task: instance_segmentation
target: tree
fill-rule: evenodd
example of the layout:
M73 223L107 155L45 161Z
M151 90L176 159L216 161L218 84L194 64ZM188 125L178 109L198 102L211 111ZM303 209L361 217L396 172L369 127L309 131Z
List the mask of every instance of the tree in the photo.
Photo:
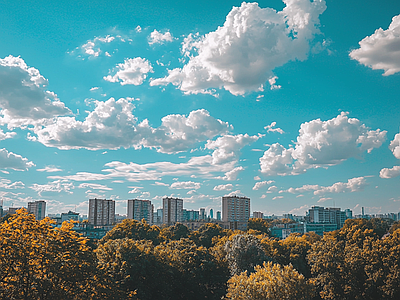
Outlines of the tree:
M154 244L158 244L160 241L160 228L157 226L150 226L144 219L140 222L136 220L132 219L126 219L119 223L103 237L100 241L101 244L109 240L121 239L126 238L137 240L151 240Z
M166 299L158 296L163 294L168 283L168 279L162 265L158 261L154 254L154 247L151 241L139 240L125 238L112 240L112 239L100 244L96 251L99 271L103 274L108 286L112 286L114 293L113 298L118 299L129 299L135 293L141 300L152 299Z
M170 285L172 289L171 294L169 299L196 299L200 300L207 299L220 299L226 292L226 283L229 277L229 273L225 266L220 264L211 254L207 248L201 246L199 247L192 241L188 239L181 239L178 241L165 242L155 247L155 253L158 258L166 267L173 276Z
M86 245L87 240L72 230L73 224L64 222L61 228L53 228L51 220L47 218L38 222L32 214L28 214L26 210L21 209L7 220L0 224L0 299L93 299L96 294L96 278L94 258L90 248Z
M233 276L228 282L228 290L226 298L232 300L245 300L249 299L254 300L264 300L299 299L301 300L312 299L313 293L313 289L311 285L307 283L306 279L294 269L292 265L284 266L270 262L266 263L264 261L263 266L255 266L255 272L248 275L246 272Z
M177 223L172 226L170 226L166 227L161 230L160 235L161 239L166 240L178 240L182 238L188 238L190 231L186 226L180 223Z
M270 259L266 256L258 238L252 235L242 234L238 234L230 237L225 244L224 249L226 253L226 257L231 275L237 275L245 271L253 272L256 265L261 265L265 261Z
M250 218L248 221L248 230L252 229L268 235L270 235L270 228L269 224L266 220L259 218Z
M190 237L193 241L195 241L198 246L203 246L208 248L212 246L213 244L213 238L223 237L227 234L227 230L225 230L217 224L213 223L207 223L203 225L198 229L199 230L193 232Z

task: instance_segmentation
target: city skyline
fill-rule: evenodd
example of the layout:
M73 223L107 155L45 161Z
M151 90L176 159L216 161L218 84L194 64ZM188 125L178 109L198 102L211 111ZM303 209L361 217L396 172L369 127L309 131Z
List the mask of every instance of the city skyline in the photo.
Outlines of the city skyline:
M232 195L251 198L251 211L260 211L266 215L303 214L313 206L350 208L355 215L361 214L361 206L369 214L400 212L400 113L398 97L400 93L400 4L389 0L364 2L357 0L350 3L330 0L259 1L252 3L236 1L189 3L166 1L122 1L116 5L102 0L94 5L73 0L69 2L36 0L22 5L8 1L1 9L2 29L0 37L0 196L5 207L26 206L28 202L45 200L47 213L60 213L75 210L87 215L89 198L114 199L116 213L127 214L127 199L151 200L155 209L162 207L164 197L183 198L185 209L221 210L221 197Z

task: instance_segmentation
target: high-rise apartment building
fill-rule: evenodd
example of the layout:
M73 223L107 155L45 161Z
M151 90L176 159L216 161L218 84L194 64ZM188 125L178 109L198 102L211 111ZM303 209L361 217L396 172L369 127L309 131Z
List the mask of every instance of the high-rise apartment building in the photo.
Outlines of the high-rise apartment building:
M225 222L247 222L250 217L250 198L245 197L231 196L222 197L222 220Z
M45 218L46 202L44 201L36 201L32 202L28 202L28 212L34 214L36 219L39 220L41 220Z
M347 211L347 214L345 211L341 211L340 208L326 208L318 206L313 206L308 212L307 218L309 223L337 224L337 228L341 228L351 211Z
M263 213L261 212L253 212L253 218L258 218L262 219L263 217Z
M131 200L128 200L127 207L127 215L128 219L134 219L138 221L145 219L148 224L152 224L153 222L153 206L150 200L144 200L135 199Z
M182 222L183 220L183 201L182 199L167 197L163 199L163 223L169 225L171 225L177 222Z
M101 199L94 198L96 199L89 199L89 215L88 219L90 224L97 225L110 225L114 223L115 221L115 201L111 200Z
M201 220L205 220L206 218L205 208L200 208L199 219Z

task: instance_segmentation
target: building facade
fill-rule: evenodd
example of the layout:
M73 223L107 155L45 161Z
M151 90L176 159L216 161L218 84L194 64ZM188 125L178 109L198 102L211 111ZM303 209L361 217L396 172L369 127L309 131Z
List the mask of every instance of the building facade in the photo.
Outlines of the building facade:
M39 220L41 220L45 218L46 202L44 201L36 201L32 202L28 202L28 212L34 214L36 219Z
M143 218L149 224L153 224L153 206L150 200L144 200L135 199L131 200L128 200L127 207L127 215L128 219L134 219L140 222Z
M163 198L163 223L168 225L172 225L176 223L177 222L182 222L183 220L183 200L178 198L166 197L167 198Z
M263 213L261 212L253 212L253 218L258 218L263 219Z
M231 196L222 197L222 222L229 222L234 223L230 227L234 229L247 230L247 223L250 217L250 198L245 197Z
M111 225L111 224L115 223L115 201L111 200L101 199L94 198L96 199L89 199L89 213L88 220L90 224L97 226Z

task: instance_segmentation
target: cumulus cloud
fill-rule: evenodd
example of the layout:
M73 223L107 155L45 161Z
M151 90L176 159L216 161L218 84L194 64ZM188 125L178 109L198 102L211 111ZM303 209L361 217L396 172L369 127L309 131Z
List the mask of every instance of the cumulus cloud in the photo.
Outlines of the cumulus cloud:
M209 140L205 146L206 149L213 149L214 151L212 155L213 159L213 163L216 164L222 163L231 160L237 160L240 151L244 146L249 144L259 139L260 136L250 136L247 134L240 134L238 135L226 135L219 137L214 141Z
M35 129L38 141L49 147L56 147L60 149L74 149L85 148L90 150L127 148L132 147L138 149L142 147L153 148L162 153L173 153L188 150L197 143L227 132L231 126L227 123L212 117L209 112L203 109L190 112L188 116L182 115L168 115L162 118L162 125L157 128L152 128L147 119L138 124L137 119L132 113L134 106L131 101L123 98L116 100L112 98L104 102L94 100L95 109L89 113L84 121L78 121L72 117L59 117L51 124Z
M396 177L400 175L400 166L395 166L392 168L383 168L380 172L380 177L383 178L392 178ZM394 138L391 142L389 146L389 148L397 159L400 159L400 133L396 134Z
M276 68L290 61L306 59L310 49L310 43L316 34L318 34L319 16L326 8L324 0L316 0L312 2L308 0L284 0L286 6L283 10L278 12L270 8L260 8L257 3L249 3L243 2L240 7L233 7L227 16L224 25L216 30L201 37L191 35L186 38L181 51L190 58L183 68L171 69L166 77L152 80L150 85L166 85L171 83L187 94L208 93L211 88L223 88L235 95L242 95L247 91L259 90L270 78L274 78L272 71ZM271 86L276 86L274 81Z
M218 185L213 188L213 190L218 191L226 190L227 191L231 191L233 189L233 185L231 184L226 184L224 185Z
M366 151L369 153L375 148L379 148L386 139L386 131L376 130L371 130L355 118L348 118L347 113L343 112L340 115L328 121L314 120L302 124L296 141L294 147L290 145L288 149L278 143L272 144L260 159L261 172L270 175L296 175L306 172L307 169L331 166L336 165L351 157L357 157Z
M111 82L120 82L121 85L128 85L126 84L135 85L141 85L147 77L148 72L153 72L153 69L149 61L144 58L136 57L137 58L125 59L124 63L118 64L113 71L116 69L116 72L114 76L109 75L102 78L105 80Z
M191 189L189 190L196 189L196 190L198 189L202 186L201 185L199 182L185 181L187 182L175 182L171 184L170 188L173 189Z
M265 130L266 128L267 132L276 132L282 134L285 132L280 128L273 128L276 126L276 122L272 122L271 124L264 127Z
M173 37L169 31L165 32L164 34L156 30L154 30L150 35L148 41L149 45L157 44L161 44L165 42L171 42L173 41Z
M270 180L268 181L266 181L256 182L253 188L251 189L255 190L258 190L263 187L274 182L275 181Z
M28 159L21 156L22 155L15 154L12 152L10 152L4 148L0 150L0 169L12 169L20 171L26 170L31 167L36 165L32 162L28 161Z
M126 163L115 161L105 164L103 173L97 173L79 172L73 175L57 176L48 176L49 179L83 181L115 180L121 178L131 182L148 181L159 181L166 176L190 176L194 174L198 177L207 178L213 178L216 174L225 173L226 179L233 180L239 171L244 169L241 167L234 168L235 161L219 165L213 165L211 155L205 155L207 156L192 157L188 162L176 164L175 163L163 161L159 162L143 164L137 164L132 162L128 164Z
M45 90L48 82L40 73L37 69L28 66L22 58L17 57L9 56L0 60L0 116L0 125L7 125L9 129L25 125L36 125L41 123L56 116L70 114L71 112L57 97L55 93Z
M239 172L243 171L245 169L241 166L237 167L235 167L235 168L225 173L225 176L221 177L223 176L216 177L216 179L221 179L225 180L230 181L236 180L237 176L238 176Z
M400 71L400 53L399 49L400 39L400 15L393 17L392 21L388 29L384 30L381 28L377 29L371 36L368 36L359 42L360 48L354 50L349 53L350 57L362 64L375 70L380 69L385 71L383 75L388 76L394 74Z
M91 57L98 57L101 53L102 52L100 48L100 44L110 43L116 39L116 37L109 35L102 37L96 37L92 40L89 40L83 45L81 47L85 54L89 55Z
M319 195L327 193L342 193L353 192L357 192L363 189L367 184L365 177L358 177L356 178L352 178L350 179L346 182L339 182L335 183L331 186L326 187L322 187L314 192L315 195Z

